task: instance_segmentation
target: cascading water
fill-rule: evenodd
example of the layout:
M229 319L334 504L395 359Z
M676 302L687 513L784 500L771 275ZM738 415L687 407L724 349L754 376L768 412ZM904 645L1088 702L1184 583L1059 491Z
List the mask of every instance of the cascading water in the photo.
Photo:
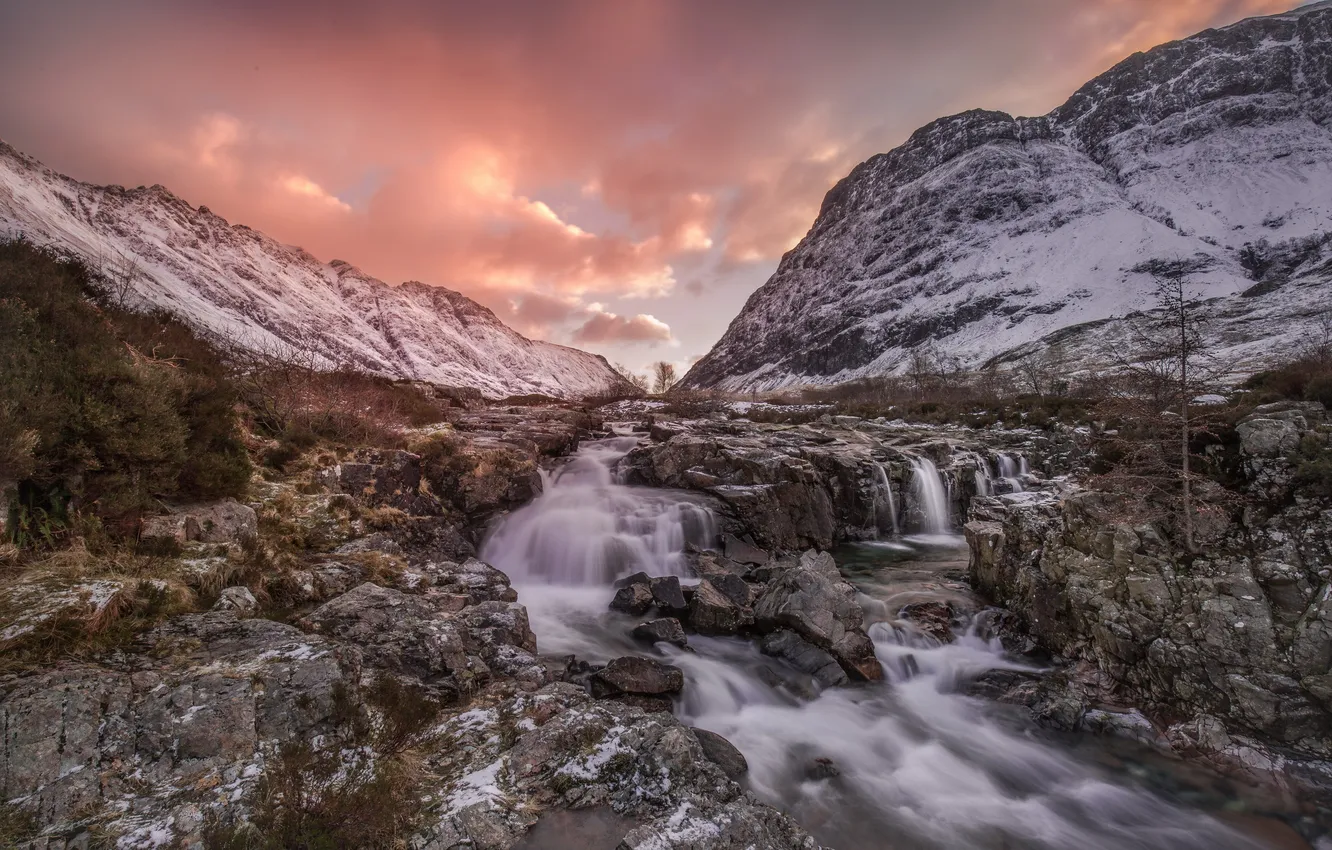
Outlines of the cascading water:
M684 544L707 545L715 538L715 524L711 512L685 494L619 484L614 471L618 462L637 442L637 437L618 437L586 444L567 464L543 478L543 494L511 515L486 539L483 556L517 582L532 580L575 586L606 584L621 576L641 570L653 575L685 575Z
M1010 492L1024 492L1024 487L1020 476L1026 474L1026 458L1020 456L1020 460L1015 460L1011 455L999 454L996 459L999 476L1006 484Z
M904 596L887 581L872 592L877 621L869 630L887 677L885 683L820 690L809 677L759 652L750 640L691 635L689 651L658 643L655 651L685 671L686 684L676 711L683 722L723 734L744 753L750 768L746 782L757 795L794 815L824 843L842 850L931 850L1025 848L1040 850L1171 850L1258 849L1255 845L1198 811L1176 807L1152 793L1121 782L1038 737L996 704L962 695L959 686L986 671L1018 668L1005 659L999 646L970 632L945 645L894 619ZM594 662L645 650L627 636L636 619L607 611L611 577L637 568L661 574L683 572L685 541L708 544L713 533L707 509L686 493L624 486L612 474L616 462L635 442L631 437L586 444L569 464L550 477L543 495L503 520L483 544L481 556L514 578L544 654L573 654ZM922 458L913 462L913 485L931 528L947 532L949 519L943 483L932 463ZM931 583L915 583L911 599ZM953 538L954 558L964 557Z
M993 494L993 479L988 462L982 455L974 455L974 461L976 469L975 481L976 495L983 497L987 497Z
M897 508L891 484L891 479L884 464L874 463L876 487L876 523L878 531L896 534L900 531ZM886 509L886 518L884 515Z
M952 521L949 497L943 480L936 466L928 457L911 457L910 461L912 472L911 492L914 498L914 507L920 518L920 529L923 533L937 535L949 534L952 530Z

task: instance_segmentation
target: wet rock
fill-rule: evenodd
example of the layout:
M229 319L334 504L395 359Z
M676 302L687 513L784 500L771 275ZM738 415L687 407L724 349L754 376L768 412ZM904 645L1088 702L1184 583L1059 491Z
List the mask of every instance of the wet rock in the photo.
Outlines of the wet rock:
M735 634L751 622L752 618L748 612L738 606L729 598L714 586L710 580L704 579L697 586L689 603L689 625L700 634L709 635L724 635Z
M748 764L743 754L723 736L701 728L693 727L691 729L707 757L719 765L730 779L737 781L748 772Z
M782 629L764 636L760 641L760 649L764 654L783 659L798 670L811 676L824 687L831 687L846 684L849 680L846 673L836 659L826 651L806 641L793 631Z
M956 618L953 606L943 601L929 601L906 605L898 612L901 618L908 621L926 635L942 643L949 643L954 639L953 624Z
M727 558L738 563L755 566L766 564L770 557L767 552L731 534L726 534L722 537L724 554Z
M455 520L440 516L410 516L387 532L400 547L411 562L444 559L455 562L460 562L476 555L475 544Z
M613 588L620 589L634 585L651 585L651 578L646 572L640 571L614 581Z
M637 639L653 643L663 642L683 648L687 646L687 639L679 619L673 618L661 618L640 624L633 629L632 635Z
M230 611L239 617L247 617L252 616L258 612L259 605L252 592L245 586L224 588L213 607L213 611Z
M766 588L753 609L756 625L762 631L792 630L814 645L827 650L853 679L876 680L882 678L882 671L873 650L873 645L863 630L863 611L856 600L854 588L833 575L835 564L829 568L831 559L807 552L795 567L779 574Z
M619 694L632 694L654 696L679 693L684 684L683 672L679 668L650 659L633 656L626 656L613 660L592 675L593 695L604 696Z
M643 615L653 606L653 593L647 584L634 583L620 588L615 594L609 605L610 609L635 616Z
M806 778L812 781L820 781L835 778L841 775L840 769L832 759L825 757L817 757L810 762L805 771Z
M469 558L460 563L445 561L430 561L405 571L398 581L398 589L416 592L437 591L461 596L467 604L475 605L484 602L516 602L518 597L506 574L484 562L474 558Z
M650 582L650 588L654 604L662 611L666 613L679 615L686 610L687 605L678 576L654 577Z

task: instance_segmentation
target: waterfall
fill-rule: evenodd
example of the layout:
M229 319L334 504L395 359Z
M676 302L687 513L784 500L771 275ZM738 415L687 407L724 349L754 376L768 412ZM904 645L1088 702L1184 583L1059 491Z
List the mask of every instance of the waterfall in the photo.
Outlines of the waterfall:
M930 459L923 457L912 457L910 461L912 469L911 491L914 497L916 507L921 517L921 531L931 534L949 534L952 529L950 503L943 479L936 466Z
M484 542L480 557L504 571L514 580L566 585L604 585L619 577L641 570L653 575L686 575L685 546L711 547L716 539L716 522L709 509L686 494L644 487L632 487L617 483L617 463L637 442L637 437L619 437L585 444L569 462L545 479L542 495L502 520Z
M999 454L996 460L1000 478L1006 482L1010 492L1023 492L1024 488L1020 476L1026 473L1026 458L1019 456L1019 460L1015 460L1011 455Z
M993 494L993 478L991 474L988 461L982 455L975 455L974 458L976 470L975 480L976 494L982 497L987 497Z
M891 480L884 464L874 463L876 487L875 520L877 529L881 532L887 530L894 534L899 532L899 522L896 504L891 485ZM880 495L885 499L888 516L888 528L885 529L881 517L880 505L878 499Z

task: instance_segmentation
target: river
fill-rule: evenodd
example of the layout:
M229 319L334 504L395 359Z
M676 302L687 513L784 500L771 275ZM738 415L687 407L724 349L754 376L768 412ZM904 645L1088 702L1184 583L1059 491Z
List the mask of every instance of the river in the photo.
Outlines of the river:
M821 689L808 677L761 653L749 639L690 636L688 651L664 644L649 649L628 635L640 620L609 611L613 580L632 572L688 577L687 545L708 547L716 538L716 524L706 504L690 493L622 485L615 465L638 441L627 435L585 443L567 463L547 475L543 495L503 519L484 541L481 556L510 576L529 612L543 655L569 655L597 663L625 654L650 654L685 670L686 684L675 711L683 722L722 734L743 752L751 767L745 781L756 795L793 815L824 844L841 850L953 850L957 848L1083 850L1260 848L1279 845L1246 837L1229 825L1247 805L1240 792L1186 781L1187 771L1127 746L1045 733L1015 708L966 694L966 685L988 670L1031 669L1005 655L997 640L982 639L974 622L958 623L956 640L945 644L894 619L903 604L936 600L971 601L964 581L966 549L944 519L918 508L916 524L930 533L841 548L835 555L845 576L861 591L872 641L886 674L883 683ZM928 505L946 505L937 482L917 479L918 498ZM899 523L893 503L890 530Z

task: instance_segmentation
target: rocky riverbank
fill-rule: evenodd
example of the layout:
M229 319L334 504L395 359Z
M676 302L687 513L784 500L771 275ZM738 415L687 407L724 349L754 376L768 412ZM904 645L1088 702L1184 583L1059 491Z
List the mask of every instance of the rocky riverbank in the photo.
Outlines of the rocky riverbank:
M1082 673L1021 694L1044 721L1066 728L1082 728L1105 707L1138 707L1154 721L1160 742L1183 754L1200 757L1223 769L1318 799L1332 794L1332 600L1332 504L1299 482L1300 445L1328 439L1329 421L1320 404L1270 404L1238 423L1238 471L1243 502L1236 506L1202 492L1197 552L1190 554L1155 526L1126 522L1124 507L1113 494L1077 489L1025 499L975 499L966 532L972 550L971 577L976 588L1016 614L1021 630L1068 665L1083 664Z

